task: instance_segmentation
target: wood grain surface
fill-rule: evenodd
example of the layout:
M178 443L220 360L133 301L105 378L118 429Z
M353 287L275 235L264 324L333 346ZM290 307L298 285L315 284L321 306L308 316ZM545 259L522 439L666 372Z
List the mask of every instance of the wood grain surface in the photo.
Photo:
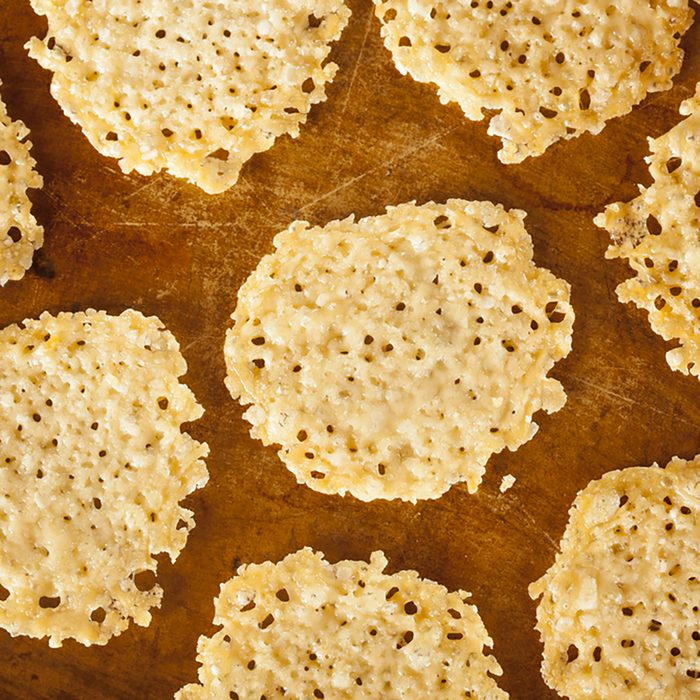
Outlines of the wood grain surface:
M623 263L605 261L606 236L591 221L606 203L634 197L639 182L648 184L646 136L660 134L680 120L677 109L700 78L700 24L695 24L683 41L687 59L672 91L651 96L630 114L610 123L601 134L554 145L544 156L508 167L497 162L498 141L486 135L486 124L466 121L457 107L440 105L433 89L400 76L383 46L369 0L349 0L354 16L332 55L341 68L324 104L315 107L299 139L281 138L270 151L249 161L236 188L215 197L168 176L122 175L116 163L97 154L49 96L49 76L28 58L23 43L46 29L24 0L0 0L0 76L10 115L27 122L45 187L34 199L47 240L27 278L0 289L0 327L48 311L98 308L117 313L129 306L160 317L179 340L190 368L186 379L207 411L191 429L193 435L211 446L209 485L188 500L198 523L175 566L164 560L158 572L165 598L148 629L133 626L105 647L86 648L71 642L54 651L44 642L0 634L0 697L48 699L169 698L182 684L196 680L195 644L199 634L212 632L213 597L240 563L276 560L305 545L325 551L329 559L368 558L373 549L385 550L392 570L410 568L449 587L470 590L495 643L495 652L504 669L502 685L515 698L554 698L539 676L541 645L533 628L535 606L525 590L552 562L572 498L590 480L613 468L666 462L674 455L690 458L700 450L700 386L697 380L670 371L663 358L668 345L652 333L642 312L617 302L613 289L629 272ZM248 426L224 388L223 340L238 288L270 246L273 235L298 217L317 224L350 214L369 215L406 200L443 201L448 198L487 199L526 210L537 262L571 282L576 318L573 353L552 372L564 384L569 398L565 408L553 416L539 415L540 433L516 453L504 452L491 460L485 481L475 496L459 485L438 500L413 505L324 496L298 485L274 453L249 437ZM497 488L506 472L518 477L515 486L504 495Z

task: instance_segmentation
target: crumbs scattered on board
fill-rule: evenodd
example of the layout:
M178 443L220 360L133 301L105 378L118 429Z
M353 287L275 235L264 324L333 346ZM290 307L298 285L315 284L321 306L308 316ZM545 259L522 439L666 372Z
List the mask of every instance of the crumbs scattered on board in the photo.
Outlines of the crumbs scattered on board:
M512 474L508 474L503 476L499 489L501 493L504 493L512 487L516 481L516 479Z

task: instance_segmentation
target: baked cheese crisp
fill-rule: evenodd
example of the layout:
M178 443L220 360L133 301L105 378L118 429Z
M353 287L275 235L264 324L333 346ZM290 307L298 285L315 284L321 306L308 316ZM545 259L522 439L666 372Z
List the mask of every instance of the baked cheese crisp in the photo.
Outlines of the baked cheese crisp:
M325 100L325 85L332 80L338 67L328 59L331 43L338 39L351 14L342 0L213 0L208 3L186 0L30 0L35 11L48 19L48 32L43 40L35 38L28 43L31 56L53 73L51 92L67 116L81 127L93 146L103 155L119 159L121 170L149 175L162 170L193 183L209 193L220 193L234 185L244 164L255 154L270 149L277 137L287 134L296 137L312 106Z
M90 310L83 313L42 314L40 318L0 330L0 528L0 626L12 634L47 639L54 648L70 637L85 645L105 644L128 627L130 619L146 627L152 618L149 609L160 604L162 589L155 584L156 554L167 553L174 562L194 525L193 513L178 503L208 480L204 459L209 449L180 430L183 423L198 419L203 412L189 388L177 380L187 369L176 340L157 319L129 310L116 317Z
M345 560L333 565L325 561L323 555L306 548L277 563L241 566L236 577L223 584L216 602L214 624L222 627L211 637L201 636L198 643L199 683L186 686L176 694L176 700L287 698L381 698L388 700L427 698L498 700L509 698L492 677L503 673L495 657L485 650L493 644L475 607L469 603L470 595L464 591L448 592L442 585L420 578L415 571L403 571L390 575L382 573L388 563L382 552L373 552L369 563Z
M654 182L648 188L640 187L641 194L629 203L614 203L595 218L595 224L608 230L613 240L605 257L626 259L637 275L618 286L617 293L621 302L630 302L647 311L652 329L667 341L675 340L677 346L666 353L667 362L672 369L700 378L700 83L696 95L681 105L681 114L688 116L667 133L655 139L649 139L651 154L647 159Z
M523 225L524 213L489 203L451 200L444 204L390 206L385 214L356 221L351 217L316 228L297 221L274 239L275 252L265 257L238 293L238 302L226 340L227 384L232 396L248 407L244 417L252 424L252 435L267 444L280 444L279 455L298 481L324 493L351 494L362 500L397 498L410 501L441 496L454 483L465 482L470 493L476 490L490 456L506 448L515 450L538 431L532 415L542 409L550 413L561 409L566 397L560 382L547 376L555 363L570 352L574 314L569 302L569 285L532 261L532 242Z
M8 115L4 102L0 98L0 287L12 280L20 280L31 266L34 252L43 245L44 231L31 212L32 205L27 195L28 190L42 187L43 183L42 177L35 170L36 163L30 153L32 145L27 139L30 130L20 121L12 121Z
M608 120L626 114L650 93L669 89L682 64L683 53L678 44L693 20L688 0L565 0L374 0L376 13L382 24L382 35L399 71L420 82L436 84L441 103L456 102L469 120L490 119L488 133L503 140L498 156L503 163L519 163L529 156L539 156L553 143L589 132L598 134Z
M577 495L555 563L540 580L529 586L532 598L542 597L537 612L537 626L544 644L543 676L548 685L561 695L570 698L609 698L690 700L700 693L700 456L690 461L674 458L667 467L629 468L609 473L591 483Z

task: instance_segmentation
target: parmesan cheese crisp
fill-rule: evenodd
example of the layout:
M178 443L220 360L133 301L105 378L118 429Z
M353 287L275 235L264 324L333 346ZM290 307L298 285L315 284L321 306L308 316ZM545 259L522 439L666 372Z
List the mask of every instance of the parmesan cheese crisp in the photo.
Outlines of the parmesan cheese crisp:
M225 350L228 390L248 408L244 416L252 423L252 435L267 444L281 444L279 455L298 480L323 493L351 494L363 500L436 498L457 482L465 481L470 492L476 491L489 456L506 448L514 450L533 437L538 427L531 418L536 411L557 412L566 401L561 383L547 376L555 363L570 352L574 313L569 303L569 285L532 261L532 242L523 225L524 213L488 203L451 200L444 204L404 204L372 218L336 220L321 228L297 221L275 238L275 252L264 258L239 292L233 328L228 331Z
M175 695L176 700L252 700L280 698L301 699L380 698L388 700L427 698L498 700L509 698L492 677L502 673L496 658L484 651L493 644L475 607L468 602L471 595L463 591L449 592L437 583L419 578L415 571L401 571L390 576L382 573L388 562L381 551L372 554L369 564L361 561L341 561L333 566L308 548L286 557L281 563L241 566L236 577L221 586L214 622L222 628L211 637L201 636L198 644L199 684L187 685Z
M700 83L696 95L681 105L681 113L688 117L659 138L649 140L651 153L647 159L654 182L649 188L640 187L641 195L628 203L614 203L595 218L595 223L609 231L613 241L605 257L626 259L637 275L618 286L617 293L621 302L630 302L647 311L652 329L666 340L677 340L677 346L667 352L666 359L671 368L700 378Z
M162 170L196 184L208 193L220 193L235 184L244 163L257 153L270 149L276 138L286 133L296 137L312 106L325 100L325 85L333 79L338 66L327 61L331 43L338 39L351 14L341 0L132 0L30 0L35 11L49 19L46 39L29 41L30 55L53 74L51 92L69 118L80 126L94 147L104 155L117 158L123 171L147 175Z
M456 102L470 120L490 119L488 133L503 139L499 157L503 163L519 163L529 156L538 156L559 139L572 139L586 132L599 133L609 119L626 114L649 93L670 89L673 76L680 70L683 54L679 42L694 17L687 0L474 0L375 0L376 13L382 23L382 35L399 71L418 81L435 84L442 103Z
M29 131L21 121L12 121L7 114L5 103L0 98L0 286L5 285L9 280L20 280L31 265L34 252L43 245L44 229L38 224L31 212L32 205L27 195L28 189L39 188L44 184L42 178L35 170L36 163L30 154L31 144L27 139Z
M674 458L667 467L630 468L612 472L591 483L577 495L555 563L540 580L529 586L532 598L542 597L537 612L537 626L544 644L543 677L549 686L567 698L609 698L689 700L700 694L700 456L691 461Z
M157 565L154 555L166 552L174 562L194 525L193 514L178 502L208 481L203 460L209 449L181 431L181 424L199 418L203 412L189 389L177 380L187 369L176 341L157 318L147 318L130 309L117 317L90 310L84 313L48 315L0 330L0 560L0 626L14 636L48 637L50 646L60 646L67 637L86 645L104 644L127 628L131 617L138 625L149 625L151 607L158 606L163 592L153 581Z

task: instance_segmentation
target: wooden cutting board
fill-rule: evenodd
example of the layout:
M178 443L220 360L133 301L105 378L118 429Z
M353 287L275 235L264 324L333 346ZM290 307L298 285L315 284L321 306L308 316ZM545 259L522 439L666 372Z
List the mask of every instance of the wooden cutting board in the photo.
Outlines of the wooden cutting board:
M589 480L617 467L667 462L674 454L689 458L700 450L700 383L670 370L663 359L668 345L652 333L642 312L617 302L613 289L629 272L623 263L605 261L606 235L591 223L606 203L634 197L638 183L650 183L644 162L647 135L659 135L680 120L676 109L700 78L700 23L685 36L686 61L672 91L651 96L631 114L611 122L600 135L557 144L541 157L507 167L497 161L498 141L486 135L486 123L466 122L457 106L441 106L432 87L399 76L382 44L370 0L349 0L354 15L333 55L340 68L325 103L314 108L297 141L286 137L247 165L236 188L215 198L164 174L148 178L122 174L116 163L97 154L49 96L49 76L28 58L22 44L33 35L44 36L45 22L34 16L25 0L3 0L0 6L0 76L9 112L32 128L33 153L47 184L35 198L38 217L46 228L46 242L27 278L0 289L0 327L48 311L98 308L117 313L129 306L160 317L179 339L190 369L186 379L207 410L203 419L191 427L192 435L210 444L210 483L186 502L196 513L197 526L175 566L164 560L158 576L166 595L149 629L134 626L104 647L85 648L73 642L51 651L46 642L0 635L0 698L168 699L182 684L196 680L195 646L199 634L212 632L213 597L240 563L279 559L305 545L325 551L329 559L364 558L379 547L387 553L391 570L410 568L453 589L470 590L490 632L504 673L501 685L516 698L553 698L539 675L541 647L533 627L535 607L525 589L551 564L574 496ZM568 390L568 405L554 416L537 415L540 433L516 453L505 452L492 459L484 483L475 496L459 485L440 499L415 506L394 502L362 503L352 498L327 497L297 484L272 450L251 439L239 408L225 391L222 346L237 289L270 246L273 235L298 217L318 224L353 213L364 217L406 200L443 201L448 198L486 199L527 210L538 263L571 282L576 316L573 353L552 372ZM504 495L497 488L506 472L518 477L515 486Z

